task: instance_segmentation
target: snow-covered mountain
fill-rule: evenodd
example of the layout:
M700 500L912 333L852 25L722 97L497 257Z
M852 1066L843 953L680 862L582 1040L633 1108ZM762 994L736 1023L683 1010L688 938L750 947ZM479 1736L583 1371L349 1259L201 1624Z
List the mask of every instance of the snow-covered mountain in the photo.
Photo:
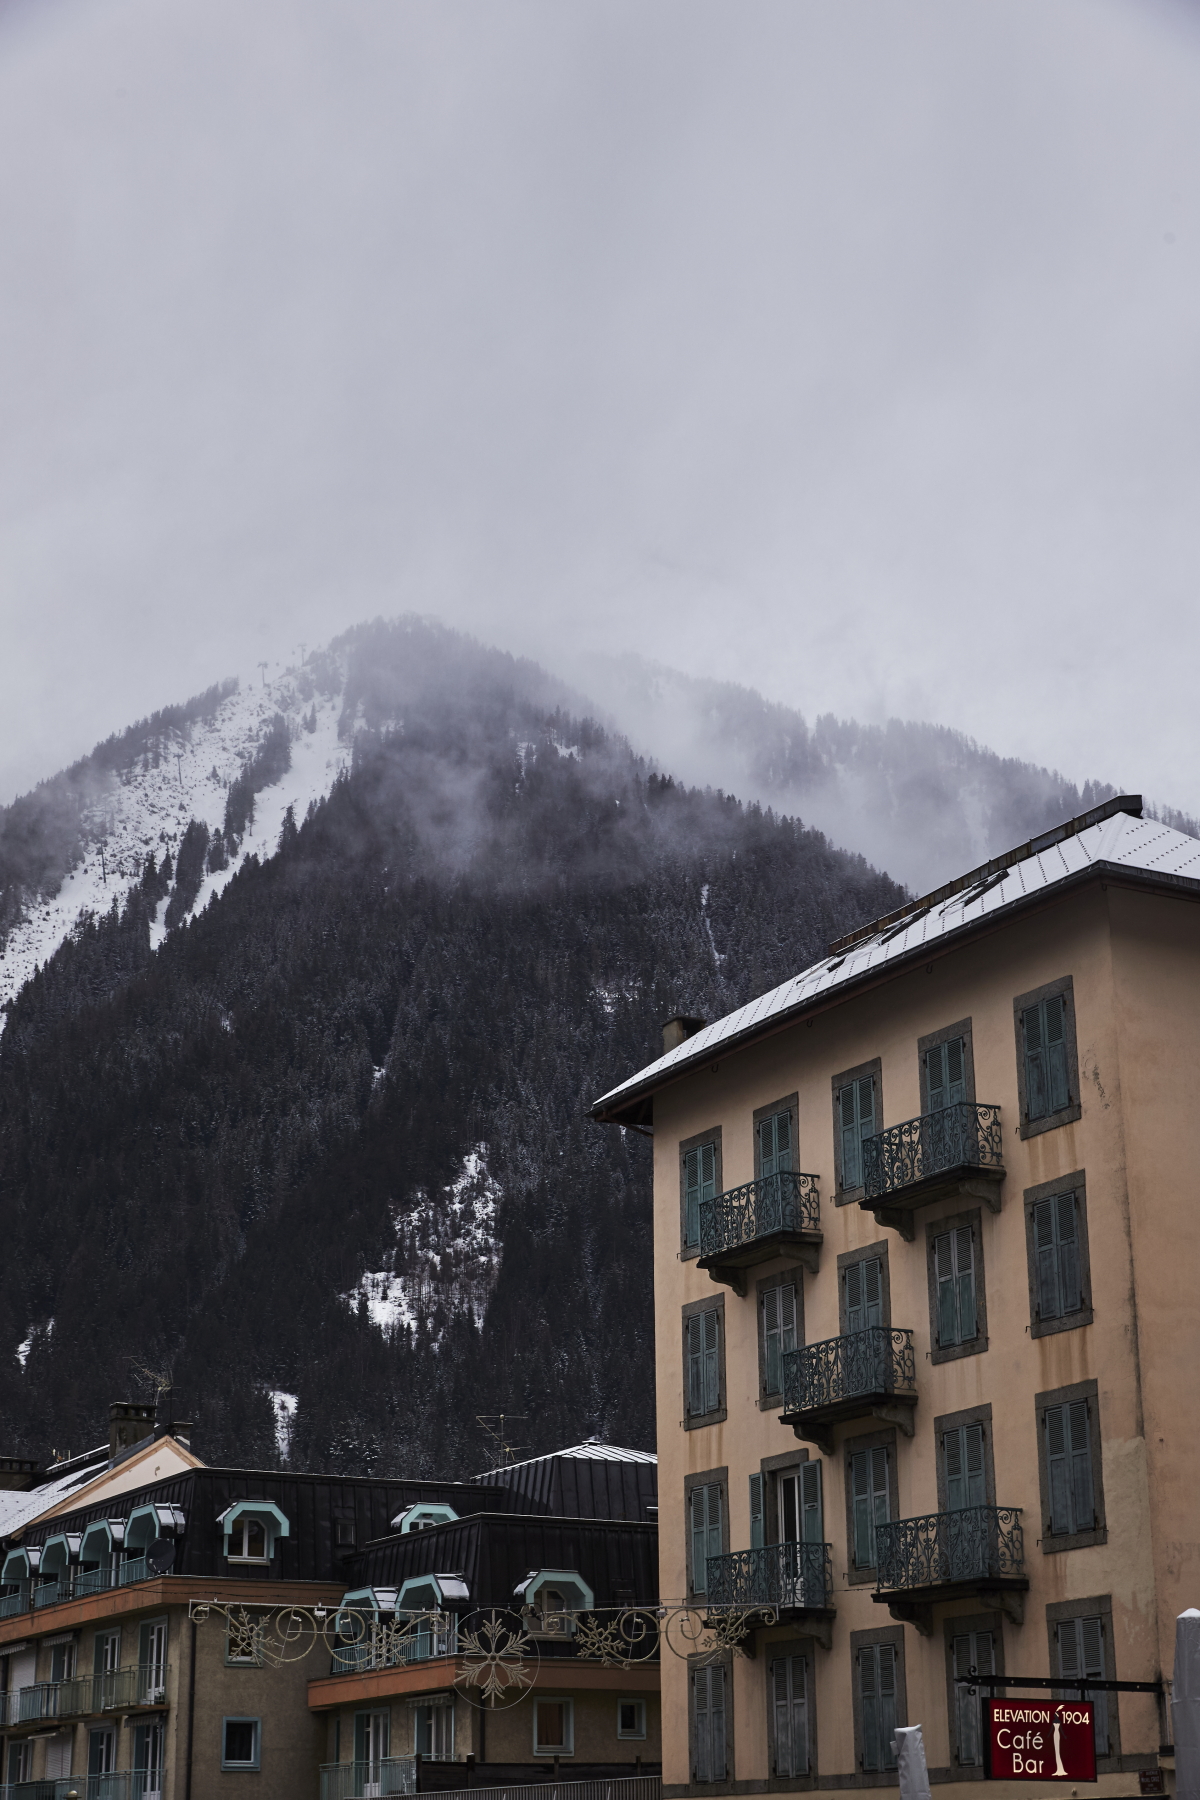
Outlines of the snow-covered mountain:
M291 768L255 795L252 817L223 869L205 870L191 913L202 910L249 857L273 854L289 807L301 822L310 804L325 795L351 758L352 732L339 737L345 665L335 653L325 653L321 665L322 691L304 667L290 668L270 681L261 678L238 684L213 714L171 729L156 746L119 769L96 774L89 784L79 856L56 893L29 896L0 953L0 1010L87 916L105 913L141 880L148 857L177 859L181 840L192 819L214 832L223 828L229 792L278 716L287 721ZM168 896L162 896L151 931L152 949L163 940Z

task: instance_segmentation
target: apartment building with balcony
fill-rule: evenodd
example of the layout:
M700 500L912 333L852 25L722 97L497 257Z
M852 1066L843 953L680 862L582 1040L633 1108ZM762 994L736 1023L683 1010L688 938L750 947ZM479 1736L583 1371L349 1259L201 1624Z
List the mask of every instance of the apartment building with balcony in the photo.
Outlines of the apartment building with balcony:
M1200 1451L1178 1410L1200 1351L1200 1221L1190 1200L1200 1129L1192 1088L1200 1050L1200 842L1142 816L1140 800L1124 797L1069 823L839 941L823 961L724 1019L669 1021L662 1056L595 1103L593 1117L653 1133L662 1595L714 1615L742 1613L745 1650L662 1666L664 1784L667 1796L897 1786L893 1727L920 1722L933 1786L963 1793L984 1774L978 1694L957 1679L967 1673L1157 1683L1172 1667L1175 1615L1200 1597L1194 1514ZM1094 1690L1099 1795L1159 1791L1173 1780L1159 1696Z

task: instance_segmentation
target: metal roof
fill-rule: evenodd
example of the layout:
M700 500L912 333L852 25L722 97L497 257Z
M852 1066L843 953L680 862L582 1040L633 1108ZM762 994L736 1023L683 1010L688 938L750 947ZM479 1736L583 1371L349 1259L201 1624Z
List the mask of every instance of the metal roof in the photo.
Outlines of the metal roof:
M471 1479L478 1482L486 1482L513 1469L528 1468L539 1463L546 1463L559 1458L567 1458L635 1463L657 1464L656 1454L608 1445L598 1439L592 1438L579 1445L555 1451L537 1458L525 1459L521 1462L508 1464Z
M590 1109L594 1117L617 1122L628 1119L658 1087L739 1042L747 1041L870 979L967 936L1060 889L1109 872L1200 895L1200 840L1153 820L1141 818L1141 796L1122 796L992 861L927 896L836 942L827 958L691 1036L597 1100Z

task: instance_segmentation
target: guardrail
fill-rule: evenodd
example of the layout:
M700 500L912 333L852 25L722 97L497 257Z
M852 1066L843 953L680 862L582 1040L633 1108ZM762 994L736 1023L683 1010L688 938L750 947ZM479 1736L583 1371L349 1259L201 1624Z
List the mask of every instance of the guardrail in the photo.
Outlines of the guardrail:
M833 1606L830 1545L825 1544L788 1542L709 1558L706 1565L707 1588L705 1598L709 1607L768 1607L786 1609L827 1610Z
M121 1771L98 1775L83 1775L27 1781L0 1785L0 1800L67 1800L73 1793L80 1800L138 1800L145 1792L145 1773Z
M1019 1509L978 1506L875 1525L877 1590L891 1592L990 1578L1016 1578L1024 1575L1023 1533Z
M818 1176L789 1171L782 1171L721 1193L700 1203L700 1255L705 1258L722 1255L779 1233L820 1233Z
M943 1109L898 1124L862 1141L864 1195L867 1202L881 1202L940 1174L958 1170L1003 1170L999 1106L957 1102Z
M320 1800L373 1800L377 1796L412 1794L416 1792L416 1764L414 1756L380 1759L374 1762L349 1762L322 1765L320 1771Z
M29 1685L0 1696L0 1726L7 1728L38 1721L95 1715L117 1709L157 1706L165 1703L167 1669L161 1665L132 1665L125 1668L85 1676L68 1678L60 1682Z
M785 1353L782 1359L783 1377L783 1416L801 1415L867 1396L913 1395L917 1391L912 1330L869 1326L864 1330L821 1341Z

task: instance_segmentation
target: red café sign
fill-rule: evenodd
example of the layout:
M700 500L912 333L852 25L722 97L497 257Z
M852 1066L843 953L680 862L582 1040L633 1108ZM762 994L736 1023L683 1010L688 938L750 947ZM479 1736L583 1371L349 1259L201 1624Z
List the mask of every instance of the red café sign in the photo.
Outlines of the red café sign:
M1092 1702L987 1698L983 1700L985 1733L988 1752L987 1774L991 1779L1091 1782L1097 1780Z

